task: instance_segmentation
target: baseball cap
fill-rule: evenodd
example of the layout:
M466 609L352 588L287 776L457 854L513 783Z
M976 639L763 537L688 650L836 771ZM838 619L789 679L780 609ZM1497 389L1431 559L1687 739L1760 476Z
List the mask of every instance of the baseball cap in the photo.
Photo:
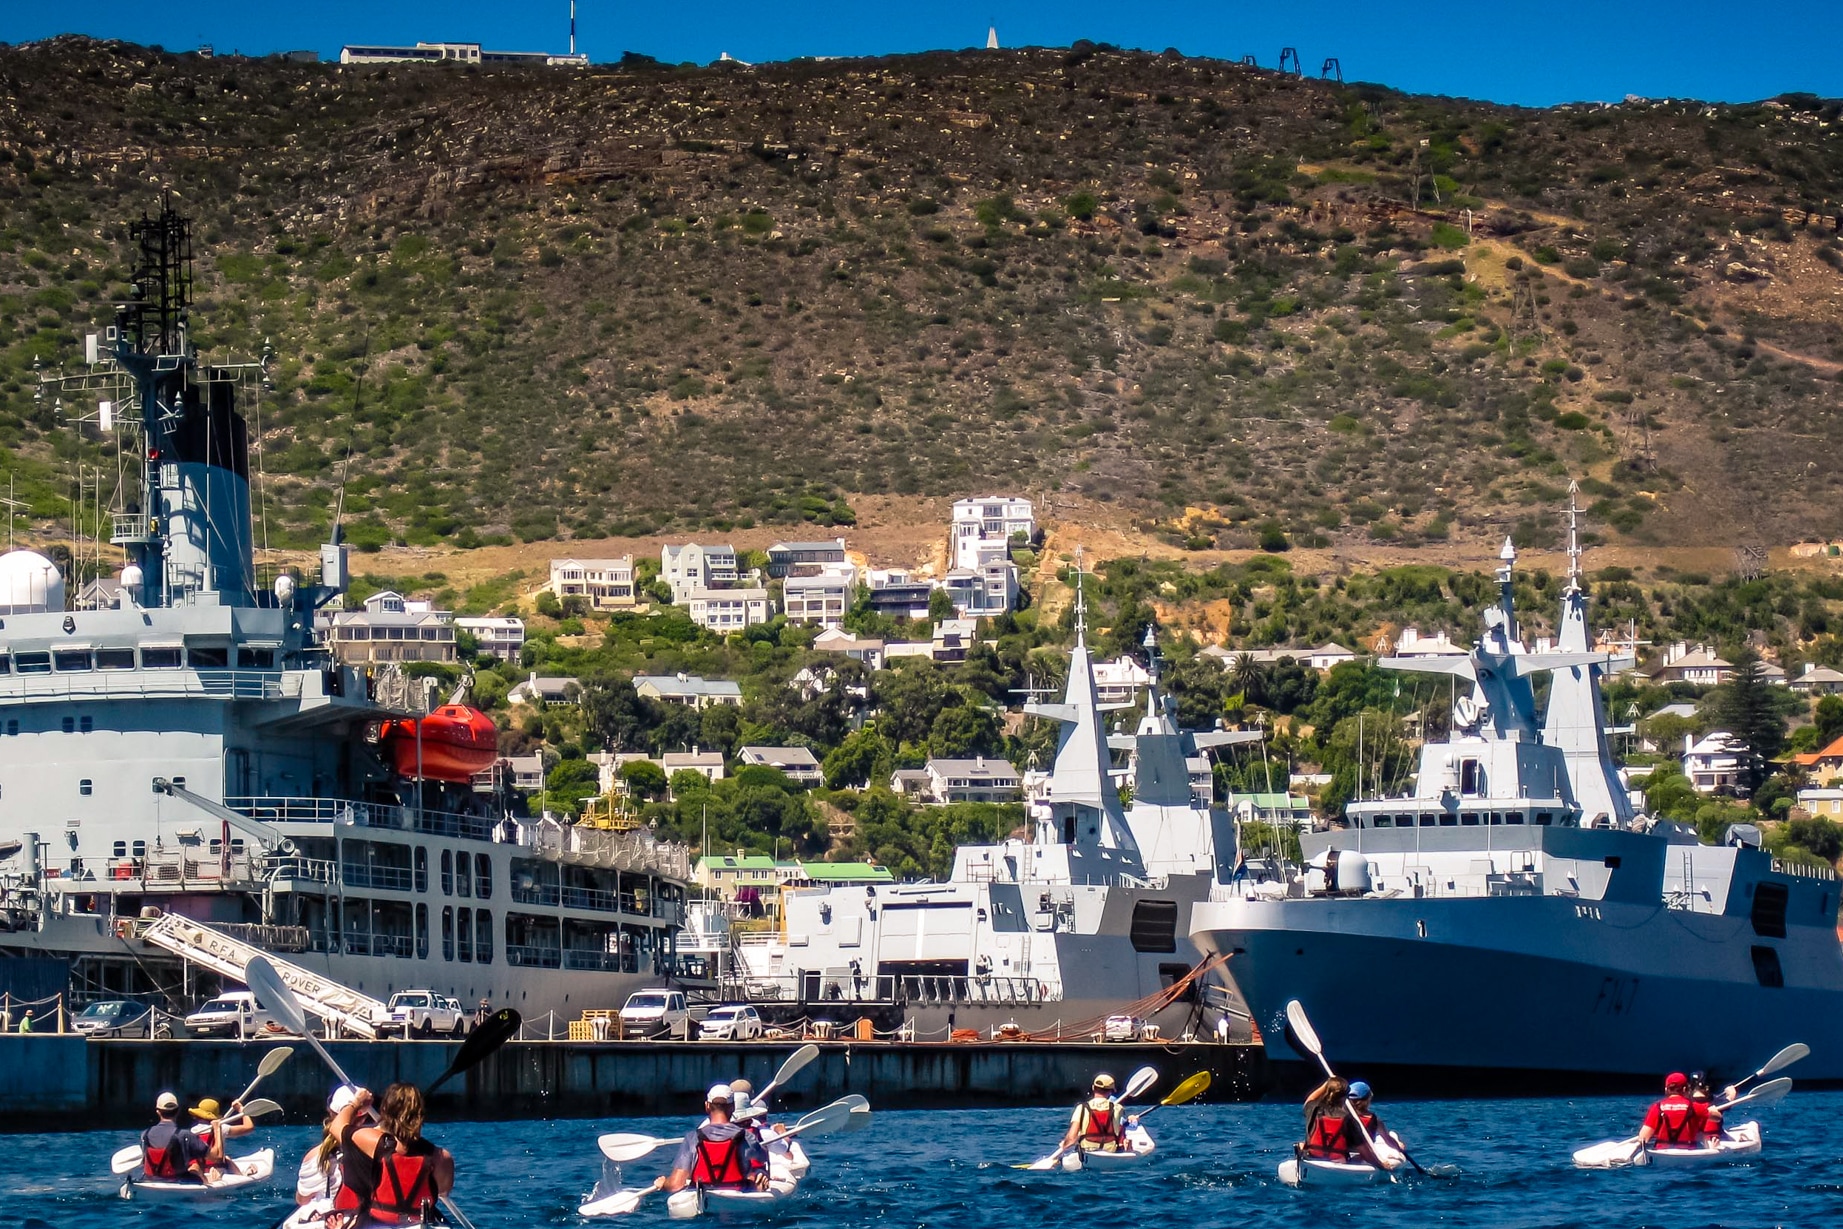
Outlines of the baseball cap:
M1111 1089L1115 1087L1115 1081L1113 1075L1106 1073L1100 1073L1094 1078L1093 1087L1099 1089Z
M1354 1100L1359 1099L1368 1100L1372 1095L1372 1090L1366 1082L1358 1080L1352 1082L1349 1086L1349 1098Z
M1682 1072L1672 1072L1666 1076L1665 1083L1666 1090L1687 1085L1687 1078Z
M725 1082L711 1086L707 1094L707 1103L732 1103L733 1097L731 1086Z
M156 1103L157 1111L176 1111L180 1106L175 1094L166 1090L158 1095Z
M356 1099L356 1089L350 1085L340 1085L333 1093L329 1101L329 1112L336 1114L340 1113Z

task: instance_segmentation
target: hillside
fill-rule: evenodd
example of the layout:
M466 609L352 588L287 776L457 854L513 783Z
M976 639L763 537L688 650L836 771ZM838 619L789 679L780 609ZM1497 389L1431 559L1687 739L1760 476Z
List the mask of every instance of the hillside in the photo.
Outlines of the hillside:
M1836 451L1843 362L1843 152L1837 103L1797 97L1740 107L1674 103L1522 110L1281 76L1217 62L1082 47L690 70L637 65L564 72L365 68L184 56L71 38L0 50L0 452L42 528L63 515L73 461L91 453L33 392L33 368L75 361L122 279L122 224L171 188L200 223L198 341L250 355L269 338L279 361L257 418L269 542L304 546L325 532L341 459L351 454L347 531L355 543L436 546L853 522L855 499L949 496L998 485L1085 507L1112 504L1144 534L1193 550L1478 542L1506 534L1550 548L1567 480L1581 478L1599 535L1630 545L1707 546L1843 533Z

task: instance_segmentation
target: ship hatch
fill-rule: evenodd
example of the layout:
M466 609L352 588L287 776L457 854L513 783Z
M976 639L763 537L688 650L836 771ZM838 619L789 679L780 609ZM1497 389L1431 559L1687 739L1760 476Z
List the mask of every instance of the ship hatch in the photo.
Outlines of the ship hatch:
M1176 901L1143 900L1136 902L1130 928L1130 939L1135 952L1176 952L1176 930L1178 907Z
M1789 899L1789 888L1783 884L1763 882L1756 885L1751 914L1752 928L1759 937L1786 938L1786 918Z

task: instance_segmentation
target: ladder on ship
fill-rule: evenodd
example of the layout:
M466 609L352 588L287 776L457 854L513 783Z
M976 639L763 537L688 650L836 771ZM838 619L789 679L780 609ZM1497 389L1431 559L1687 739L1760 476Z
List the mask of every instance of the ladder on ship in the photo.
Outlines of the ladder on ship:
M390 1018L385 1004L304 968L281 959L257 945L240 940L208 924L168 912L139 932L138 937L170 952L188 962L242 982L246 965L256 956L266 957L306 1010L342 1030L375 1039L380 1022Z

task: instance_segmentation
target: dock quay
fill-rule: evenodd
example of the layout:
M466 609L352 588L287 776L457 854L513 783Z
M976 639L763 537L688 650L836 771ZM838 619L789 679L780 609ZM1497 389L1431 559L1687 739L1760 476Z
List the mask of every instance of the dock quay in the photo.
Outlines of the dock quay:
M1206 1101L1256 1100L1267 1088L1268 1076L1260 1046L1217 1042L863 1042L819 1042L821 1055L775 1098L781 1107L798 1112L851 1092L865 1095L878 1108L987 1107L1072 1103L1100 1070L1123 1074L1149 1064L1161 1073L1151 1098L1197 1071L1210 1070L1214 1079ZM0 1122L11 1131L145 1126L158 1093L172 1089L181 1099L232 1096L250 1080L263 1053L277 1045L293 1044L295 1057L262 1084L259 1095L282 1103L289 1123L317 1122L334 1079L303 1041L90 1040L70 1035L0 1036ZM515 1041L433 1095L429 1116L435 1121L691 1114L712 1083L746 1076L761 1086L798 1042L649 1042ZM454 1041L329 1041L328 1050L352 1078L379 1089L394 1080L429 1086L459 1048Z

